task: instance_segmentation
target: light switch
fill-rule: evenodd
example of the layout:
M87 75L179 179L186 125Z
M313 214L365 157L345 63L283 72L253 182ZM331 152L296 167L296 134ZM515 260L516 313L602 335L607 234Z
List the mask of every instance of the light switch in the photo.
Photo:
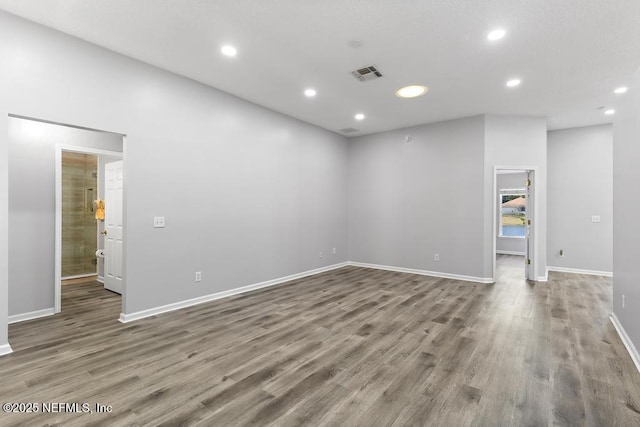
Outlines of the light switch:
M165 226L165 217L154 217L154 228L164 228Z
M591 222L594 223L599 223L601 222L600 217L601 216L592 216L591 218Z

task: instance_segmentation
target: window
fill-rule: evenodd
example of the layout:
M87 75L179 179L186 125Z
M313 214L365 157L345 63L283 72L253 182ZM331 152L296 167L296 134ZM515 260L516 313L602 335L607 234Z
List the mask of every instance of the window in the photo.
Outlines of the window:
M525 232L526 211L525 196L525 189L519 190L501 190L500 195L500 218L499 237L510 237L525 238Z

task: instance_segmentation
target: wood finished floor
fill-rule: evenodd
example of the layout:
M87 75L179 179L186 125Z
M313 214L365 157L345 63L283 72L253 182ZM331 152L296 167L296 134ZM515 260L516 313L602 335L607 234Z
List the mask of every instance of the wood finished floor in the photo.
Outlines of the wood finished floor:
M0 359L0 402L98 402L114 406L112 414L0 414L0 425L110 425L137 426L217 425L440 426L525 426L548 425L640 426L640 377L608 318L611 305L611 279L551 272L549 283L526 283L517 257L500 258L498 283L490 285L352 267L347 267L274 287L126 324L117 323L121 299L96 283L63 287L63 312L53 317L10 325L10 340L15 352Z

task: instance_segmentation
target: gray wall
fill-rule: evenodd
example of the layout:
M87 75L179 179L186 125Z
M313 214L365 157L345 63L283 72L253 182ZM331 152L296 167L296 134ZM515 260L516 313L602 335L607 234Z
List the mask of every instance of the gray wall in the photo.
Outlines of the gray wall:
M349 142L349 253L351 261L362 262L484 278L482 253L483 249L483 156L484 116L478 116L354 138ZM440 262L434 262L434 253L440 253ZM406 135L413 137L410 143L404 141Z
M90 131L16 118L8 118L9 197L9 242L11 249L9 256L9 316L54 307L55 241L55 148L56 144L117 151L122 151L122 136L108 133Z
M500 189L525 189L526 173L503 173L497 175L497 192L496 197L497 203L496 208L497 212L496 219L496 249L497 253L504 252L523 254L524 255L526 251L526 241L524 238L512 237L500 237L499 234L501 206L500 201Z
M0 52L4 66L0 67L0 114L6 117L9 113L125 134L125 242L126 295L122 306L125 314L347 261L346 192L347 149L346 138L247 102L214 89L57 32L0 12ZM6 132L0 132L1 197L6 197ZM166 216L166 229L153 229L153 216ZM0 226L0 242L6 241L6 217ZM6 278L1 276L0 301L6 294ZM194 283L194 271L202 271L202 283ZM3 264L8 250L2 243Z
M613 286L613 310L637 349L640 348L640 287L639 283L640 271L640 245L638 241L640 234L640 223L637 216L640 211L640 192L638 188L640 177L640 70L638 70L629 86L629 91L625 96L620 98L614 123L614 172L613 189L614 211L613 224L614 248L613 269L614 273ZM622 307L622 295L626 296L625 308Z
M546 200L547 134L545 118L486 115L353 138L349 146L349 240L350 260L491 279L493 272L493 222L496 198L493 189L493 166L507 166L525 169L532 167L537 168L538 199L535 204L538 214L538 240L536 244L536 276L541 279L546 278ZM413 139L409 144L404 142L405 135L411 135ZM440 253L440 263L433 260L434 253Z
M548 266L553 267L580 269L607 272L612 272L613 268L613 132L611 124L548 132L548 139L548 243ZM601 223L592 223L591 218L593 214L601 217ZM560 258L559 252L563 248L565 256Z
M547 137L546 120L541 118L487 115L485 119L484 186L484 212L485 216L484 227L484 274L488 277L492 276L494 254L493 249L493 214L495 207L494 203L495 199L493 192L494 166L506 166L518 169L526 169L530 167L538 167L538 172L535 184L538 188L538 198L535 202L535 208L538 214L537 231L538 239L535 251L535 265L536 275L538 279L546 278L546 206L547 174Z

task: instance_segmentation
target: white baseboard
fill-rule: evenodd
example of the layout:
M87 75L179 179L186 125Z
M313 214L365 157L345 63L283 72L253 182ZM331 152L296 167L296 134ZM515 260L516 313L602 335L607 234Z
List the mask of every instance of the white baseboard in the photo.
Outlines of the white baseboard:
M509 255L521 256L525 256L527 254L524 252L513 251L501 250L496 250L496 254Z
M637 369L640 373L640 355L638 351L624 329L618 319L614 312L610 315L610 319L622 341Z
M50 316L55 314L54 308L48 308L46 309L14 315L8 317L8 323L11 324L24 321L31 320L43 317Z
M119 322L126 323L152 316L208 302L227 297L284 283L293 280L313 275L340 268L348 265L348 262L340 263L283 277L241 287L195 298L148 309L128 314L122 313L120 315Z
M100 282L98 283L103 283L104 285L104 277L102 276L97 276L96 281Z
M600 271L580 269L569 268L561 267L547 266L547 270L550 271L568 273L591 275L610 277L612 277L614 273L607 271Z
M78 275L66 276L61 278L62 281L66 280L70 280L84 278L89 277L96 276L96 273L92 273L88 274L82 274Z
M5 345L0 345L0 356L6 355L12 353L13 351L10 345L8 344L3 344Z
M536 281L539 282L547 282L548 280L548 274L545 276L540 276L536 278Z
M443 278L473 282L482 283L494 283L493 278L486 278L462 275L422 270L409 268L382 265L357 262L347 262L348 265L352 266L377 269L398 272L429 276Z

